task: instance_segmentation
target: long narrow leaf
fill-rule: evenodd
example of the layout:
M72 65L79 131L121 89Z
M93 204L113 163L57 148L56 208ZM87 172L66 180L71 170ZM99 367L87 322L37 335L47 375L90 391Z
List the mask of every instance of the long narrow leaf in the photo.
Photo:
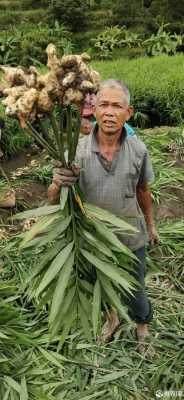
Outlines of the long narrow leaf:
M92 340L91 331L90 326L88 320L88 316L87 316L85 311L81 304L82 303L79 303L78 307L80 322L81 320L81 324L83 328L83 330L87 340L89 340L90 343Z
M97 278L94 288L93 298L92 315L92 319L94 336L96 337L97 336L98 326L100 316L101 306L101 289L99 280Z
M55 223L52 227L52 231L51 229L49 233L45 232L45 234L39 237L37 237L30 241L26 244L25 243L24 248L26 248L34 246L40 247L45 245L53 241L65 231L69 225L71 221L71 216L68 216L68 217L60 221L60 220Z
M115 307L123 318L127 321L130 322L130 318L129 318L125 308L122 303L119 297L113 287L110 281L100 273L99 274L99 278L104 291L105 291L106 294L108 299L109 299L112 306L116 306Z
M124 245L112 231L103 224L93 221L93 223L98 233L99 232L101 236L101 237L105 238L107 242L109 242L113 247L117 249L117 251L120 251L132 258L135 259L137 258L134 255L128 247Z
M48 216L41 217L39 221L33 225L29 231L24 234L24 238L21 243L19 247L20 249L24 248L25 244L26 244L31 240L37 235L41 233L55 220L59 218L60 218L60 213L56 213Z
M41 292L45 289L56 276L59 272L63 266L71 252L74 244L74 242L71 242L63 249L59 253L51 264L49 268L45 274L36 292L36 296L39 296Z
M63 187L61 188L60 197L60 209L63 210L67 201L69 190L69 188L67 187Z
M39 262L39 264L36 264L36 265L31 274L29 278L28 277L28 282L32 281L36 276L40 274L47 264L53 260L53 259L66 244L66 243L64 240L60 242L55 244L53 248L51 248L44 254L42 258Z
M53 205L51 206L45 206L30 210L25 211L20 213L18 213L12 218L16 219L21 220L23 219L37 217L46 216L50 214L58 212L60 210L60 206L58 205Z
M72 252L69 256L62 268L54 293L52 303L50 314L50 326L54 322L58 313L60 308L61 308L65 293L68 283L73 267L74 263L74 252Z
M20 400L28 400L28 394L26 380L24 376L21 381L20 396Z
M108 222L114 226L115 226L122 229L122 232L133 232L135 233L139 231L134 227L108 211L88 203L84 203L84 206L86 210L90 215L91 216L93 216L99 220Z
M125 291L131 293L131 289L133 289L133 286L126 280L120 274L117 266L109 263L104 262L92 254L85 250L81 250L81 252L86 259L93 265L106 275L111 279L119 283Z

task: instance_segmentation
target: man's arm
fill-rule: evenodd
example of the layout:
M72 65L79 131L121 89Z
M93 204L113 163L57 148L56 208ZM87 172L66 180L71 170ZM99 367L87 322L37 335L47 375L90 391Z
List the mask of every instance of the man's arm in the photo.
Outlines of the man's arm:
M159 236L156 230L153 215L153 211L151 193L149 186L147 182L143 182L137 186L137 199L143 213L146 221L150 244L152 245L159 242Z

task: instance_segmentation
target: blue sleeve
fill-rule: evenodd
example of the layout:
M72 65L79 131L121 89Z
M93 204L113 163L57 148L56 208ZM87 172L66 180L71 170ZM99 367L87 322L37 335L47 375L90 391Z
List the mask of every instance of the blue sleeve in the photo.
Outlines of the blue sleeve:
M124 126L127 132L128 137L129 136L133 136L136 135L135 131L129 124L125 123Z

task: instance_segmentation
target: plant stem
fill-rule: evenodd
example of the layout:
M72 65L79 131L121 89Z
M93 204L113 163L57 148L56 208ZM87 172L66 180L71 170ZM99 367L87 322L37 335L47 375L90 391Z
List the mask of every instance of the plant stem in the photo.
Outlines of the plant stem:
M58 149L59 157L59 161L61 161L63 166L67 167L66 166L66 163L64 153L64 144L62 140L61 139L62 133L61 131L59 135L59 127L58 127L56 119L53 113L52 113L51 117L51 121L52 127L56 142Z
M80 133L80 127L81 123L79 111L78 113L77 111L75 124L74 131L73 140L71 148L70 159L71 164L73 162L75 158L76 152L77 147Z
M0 170L2 174L3 178L4 177L10 187L10 182L8 177L4 171L4 170L0 164Z
M71 161L71 157L72 141L72 119L71 106L68 106L66 110L66 118L67 130L66 128L67 132L67 139L68 155L68 162L70 165Z
M27 129L29 133L33 136L36 141L40 144L48 151L49 155L51 155L54 159L58 159L58 155L56 151L50 146L46 140L42 138L40 134L35 130L29 122L27 122Z

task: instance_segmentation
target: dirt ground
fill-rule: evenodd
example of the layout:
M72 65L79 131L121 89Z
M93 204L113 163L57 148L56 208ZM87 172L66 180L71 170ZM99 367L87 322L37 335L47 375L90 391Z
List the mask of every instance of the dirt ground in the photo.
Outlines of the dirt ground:
M161 219L172 218L184 218L184 190L180 189L172 189L170 194L171 198L168 198L168 194L167 192L167 197L162 200L161 201L159 205L155 206L155 215L157 220Z
M28 152L25 152L16 156L12 159L8 160L2 160L1 164L6 175L12 182L13 188L16 194L16 205L11 209L0 208L0 219L1 223L5 222L14 214L29 208L35 208L46 203L47 201L47 187L41 182L31 179L31 171L30 174L30 178L24 179L21 175L21 170L24 171L24 167L29 168L32 162L37 162L40 158L40 154L35 154L35 148L32 155L32 151ZM12 175L16 178L12 181Z

